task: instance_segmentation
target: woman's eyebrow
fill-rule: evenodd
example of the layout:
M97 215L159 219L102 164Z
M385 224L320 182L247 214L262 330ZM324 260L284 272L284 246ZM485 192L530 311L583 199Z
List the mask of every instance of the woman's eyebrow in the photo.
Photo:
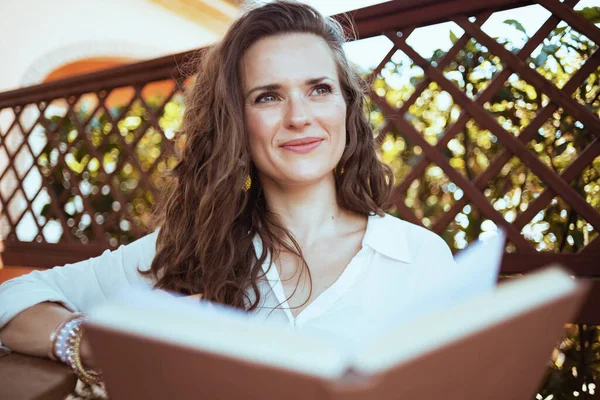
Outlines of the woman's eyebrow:
M321 82L322 81L327 79L332 80L332 79L327 76L321 76L323 77L314 78L307 80L306 83L308 85L313 85Z
M246 96L249 96L252 92L259 91L270 91L277 90L281 88L281 85L279 84L267 84L269 85L259 86L252 89L247 92Z
M256 91L271 91L280 89L283 86L280 84L270 84L266 85L255 87L246 92L246 96L248 96L252 93ZM327 76L322 76L322 77L307 79L305 82L306 85L314 85L321 82L322 81L327 79L331 80L332 79Z

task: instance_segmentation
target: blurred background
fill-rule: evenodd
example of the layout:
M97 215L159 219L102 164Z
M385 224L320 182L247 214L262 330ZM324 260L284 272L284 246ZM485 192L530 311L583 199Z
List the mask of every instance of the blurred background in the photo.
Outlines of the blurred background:
M391 213L440 233L455 252L503 227L509 236L502 273L507 278L556 261L570 268L577 277L594 281L594 290L576 321L566 327L565 338L555 349L537 399L593 398L600 369L599 311L600 291L600 141L600 5L598 0L546 0L542 1L498 0L476 4L459 0L408 0L386 1L358 0L304 1L347 24L349 18L355 21L352 32L360 38L346 44L347 54L369 83L368 112L382 159L393 168L396 186ZM216 42L244 6L234 0L106 0L102 2L59 0L52 2L24 0L16 4L0 4L3 23L0 27L0 193L1 281L36 268L44 268L84 259L147 234L152 207L165 184L164 172L174 165L174 156L185 140L185 134L176 134L183 114L183 90L194 80L190 62L196 50Z

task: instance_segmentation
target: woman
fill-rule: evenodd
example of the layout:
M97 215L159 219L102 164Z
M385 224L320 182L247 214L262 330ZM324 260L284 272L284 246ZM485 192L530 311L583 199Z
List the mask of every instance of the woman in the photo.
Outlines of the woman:
M280 0L249 11L234 23L222 41L204 55L198 78L188 94L182 132L186 134L186 146L173 173L173 185L158 211L160 230L133 243L90 260L13 279L0 287L0 338L6 347L31 355L57 357L72 365L79 375L92 380L75 359L92 368L94 364L78 315L114 294L122 286L158 288L188 295L201 295L205 300L248 310L258 318L279 319L298 327L308 327L324 332L343 334L385 318L385 311L399 307L437 271L453 265L452 254L437 235L384 213L392 184L391 170L377 159L371 128L363 112L364 98L362 82L345 57L342 47L344 41L342 27L306 5ZM68 336L69 329L80 341L76 347Z

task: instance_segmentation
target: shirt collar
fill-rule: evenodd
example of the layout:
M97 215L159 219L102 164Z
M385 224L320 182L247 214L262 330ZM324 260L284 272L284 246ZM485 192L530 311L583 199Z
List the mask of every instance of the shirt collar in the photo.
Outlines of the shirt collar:
M263 271L266 275L267 279L272 279L273 272L271 266L272 266L270 253L269 255L268 253L261 267ZM263 246L262 241L259 235L255 234L253 238L253 244L255 252L257 258L260 258L263 250Z
M407 225L401 220L385 213L383 217L376 215L369 216L366 231L363 240L363 246L368 246L377 252L395 260L407 263L412 263L412 258L409 250L407 234Z
M377 252L395 260L407 263L412 263L412 258L409 249L407 237L407 224L396 217L386 214L382 217L375 215L369 216L366 231L362 243L363 247L368 246ZM253 239L254 248L258 257L260 257L263 248L261 239L257 233ZM273 273L270 269L271 264L270 255L268 255L262 266L263 271L269 275Z

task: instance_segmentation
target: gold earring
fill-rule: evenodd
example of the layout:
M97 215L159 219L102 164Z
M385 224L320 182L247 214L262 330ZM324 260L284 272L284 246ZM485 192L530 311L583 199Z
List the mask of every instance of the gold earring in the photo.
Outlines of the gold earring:
M338 173L338 169L337 165L334 169L334 173L339 175L343 175L344 171L344 169L342 166L341 171L340 169Z
M246 192L250 190L252 184L252 180L249 174L246 178L245 183L243 189L244 192Z

